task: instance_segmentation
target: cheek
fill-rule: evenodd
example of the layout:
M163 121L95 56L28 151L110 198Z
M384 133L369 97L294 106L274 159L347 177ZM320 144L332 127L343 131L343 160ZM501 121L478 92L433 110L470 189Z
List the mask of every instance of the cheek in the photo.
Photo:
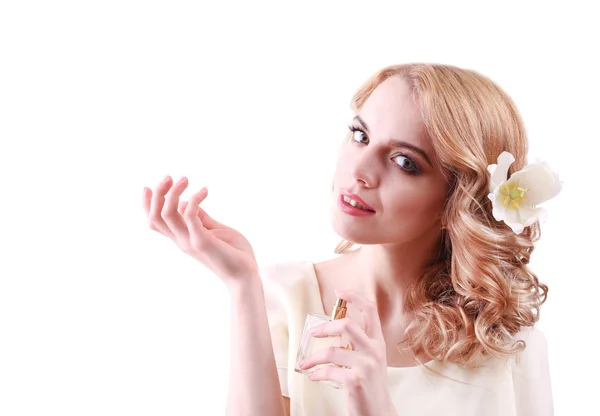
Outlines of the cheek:
M383 192L383 195L391 195L386 201L383 201L385 207L387 207L386 211L391 214L400 216L404 218L415 218L428 217L440 210L439 198L435 198L431 192L424 191L422 188L404 187L405 188L391 190L388 192Z
M417 215L418 211L417 207L420 205L419 201L412 197L407 193L404 193L402 196L396 195L384 202L384 206L387 208L386 211L391 214L395 217L400 216L404 217Z
M344 173L345 172L347 172L347 167L346 159L341 154L336 163L335 170L335 175L334 175L336 179L340 178Z

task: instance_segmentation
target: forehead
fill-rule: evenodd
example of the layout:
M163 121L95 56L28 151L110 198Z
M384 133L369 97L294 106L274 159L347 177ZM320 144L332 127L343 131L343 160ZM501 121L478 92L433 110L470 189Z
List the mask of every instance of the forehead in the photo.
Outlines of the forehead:
M385 139L405 140L422 147L429 148L424 137L424 126L421 115L413 99L412 90L406 81L398 76L392 76L378 85L367 99L359 113L368 125L372 135L381 136Z

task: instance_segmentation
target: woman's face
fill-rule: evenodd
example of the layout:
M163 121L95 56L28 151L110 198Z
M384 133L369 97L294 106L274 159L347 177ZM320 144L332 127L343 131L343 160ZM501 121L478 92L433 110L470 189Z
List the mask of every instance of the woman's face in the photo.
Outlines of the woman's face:
M332 224L335 232L344 239L361 244L401 244L419 239L436 240L440 232L439 217L444 207L446 183L429 140L425 138L423 121L412 98L412 93L407 83L397 75L384 81L374 90L352 122L353 134L351 140L342 145L336 167L332 211ZM343 193L356 194L376 212L357 211L360 215L352 215L350 207L342 201Z

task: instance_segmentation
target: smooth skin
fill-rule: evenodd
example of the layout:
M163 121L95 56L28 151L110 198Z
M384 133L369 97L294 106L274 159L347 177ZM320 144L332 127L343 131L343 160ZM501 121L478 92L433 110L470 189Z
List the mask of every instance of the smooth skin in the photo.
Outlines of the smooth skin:
M207 198L208 190L204 188L192 195L188 202L179 200L188 183L185 177L173 184L168 175L154 190L143 188L143 206L151 229L169 238L182 250L208 268L226 284L231 296L231 367L227 406L227 415L255 415L276 416L289 415L289 400L283 399L278 377L266 309L263 287L253 249L248 241L241 233L213 219L199 205ZM261 374L261 383L256 383L256 374Z
M244 284L238 280L258 277L258 268L253 250L249 242L241 233L213 219L199 206L206 198L209 191L204 187L198 192L192 195L189 201L178 202L181 195L187 187L188 183L187 178L183 177L171 187L171 177L167 177L156 188L155 193L144 187L144 208L148 216L150 228L170 238L182 250L207 267L221 278L228 287L239 284Z

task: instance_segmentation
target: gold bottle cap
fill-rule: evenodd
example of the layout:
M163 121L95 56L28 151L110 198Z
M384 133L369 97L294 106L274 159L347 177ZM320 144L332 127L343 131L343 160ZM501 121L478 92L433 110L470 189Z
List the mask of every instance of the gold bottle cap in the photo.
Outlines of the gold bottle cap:
M332 320L341 319L345 318L347 310L346 305L347 305L347 301L341 298L337 298L335 303L333 309L331 317Z

